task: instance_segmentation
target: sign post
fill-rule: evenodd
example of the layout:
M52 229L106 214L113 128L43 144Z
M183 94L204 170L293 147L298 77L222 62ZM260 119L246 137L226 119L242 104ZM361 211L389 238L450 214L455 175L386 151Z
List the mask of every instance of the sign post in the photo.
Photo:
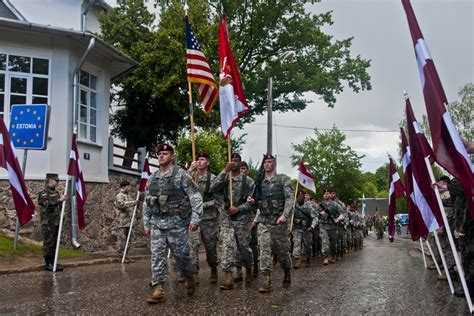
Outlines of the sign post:
M9 131L9 135L13 143L14 149L24 149L22 168L23 177L25 177L28 150L46 150L47 146L47 142L49 122L49 115L50 109L48 105L40 104L33 105L12 105L10 114ZM19 230L19 221L17 216L14 241L14 251L17 247Z

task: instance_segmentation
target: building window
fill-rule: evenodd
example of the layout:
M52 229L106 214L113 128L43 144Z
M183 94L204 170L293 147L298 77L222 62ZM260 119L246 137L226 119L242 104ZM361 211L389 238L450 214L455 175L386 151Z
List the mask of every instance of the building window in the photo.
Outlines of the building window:
M79 100L78 109L79 113L78 117L79 119L78 123L79 129L79 138L96 143L97 141L97 77L85 71L81 70L79 80Z
M49 104L49 67L50 61L48 59L17 55L0 53L0 115L8 117L10 111L10 107L15 104Z

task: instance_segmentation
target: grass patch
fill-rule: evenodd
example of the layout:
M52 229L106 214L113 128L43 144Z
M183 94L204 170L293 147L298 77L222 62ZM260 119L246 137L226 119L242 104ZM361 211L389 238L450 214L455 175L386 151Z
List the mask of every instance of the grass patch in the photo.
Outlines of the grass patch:
M42 246L33 244L26 244L20 241L18 241L16 250L13 249L13 239L6 236L0 233L0 257L11 257L32 256L43 257ZM69 258L73 258L85 256L85 252L81 250L68 249L60 246L59 257L62 259Z

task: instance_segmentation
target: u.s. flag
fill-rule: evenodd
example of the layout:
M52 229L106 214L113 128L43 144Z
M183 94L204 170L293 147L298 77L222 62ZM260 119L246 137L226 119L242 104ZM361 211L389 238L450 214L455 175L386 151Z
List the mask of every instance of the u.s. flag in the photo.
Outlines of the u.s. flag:
M188 16L186 16L186 43L187 49L186 53L187 59L187 80L198 84L200 99L204 112L209 113L217 99L218 95L218 89L207 60L201 49L200 45L192 31Z

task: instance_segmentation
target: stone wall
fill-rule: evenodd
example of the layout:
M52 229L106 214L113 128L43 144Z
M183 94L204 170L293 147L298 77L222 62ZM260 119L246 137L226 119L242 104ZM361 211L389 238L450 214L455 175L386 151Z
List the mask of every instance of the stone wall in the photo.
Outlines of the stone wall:
M87 199L85 209L85 216L86 228L83 230L78 230L78 240L84 250L90 252L96 251L113 250L116 240L116 232L117 230L113 202L120 189L119 185L121 181L126 180L133 184L138 184L140 177L109 170L109 183L86 183ZM13 232L15 231L16 215L8 181L4 180L0 180L0 228L5 228ZM38 216L20 228L20 235L38 241L42 240L40 220L39 217L39 209L37 202L38 193L44 188L45 181L27 181L30 196L36 204ZM134 226L134 231L132 235L131 247L146 247L148 243L148 238L144 235L141 210L137 210L137 220ZM66 247L70 246L70 228L71 218L69 201L66 205L62 237L61 239ZM64 181L61 181L58 187L60 193L64 191ZM135 197L139 185L135 185L131 196Z

